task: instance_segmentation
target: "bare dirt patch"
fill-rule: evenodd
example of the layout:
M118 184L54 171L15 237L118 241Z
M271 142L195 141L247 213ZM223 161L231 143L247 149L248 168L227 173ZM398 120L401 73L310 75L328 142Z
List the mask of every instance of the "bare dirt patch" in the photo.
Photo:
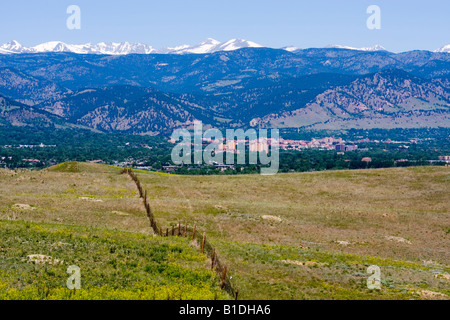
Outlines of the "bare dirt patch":
M421 291L417 293L423 298L427 299L436 300L446 300L450 298L450 297L442 293L428 290L421 290Z
M99 199L97 199L89 197L79 197L79 199L88 201L97 202L103 202L103 200Z
M31 263L40 264L50 264L54 265L57 264L61 264L64 262L63 261L53 258L52 257L40 254L34 254L32 255L28 255L27 258L27 262Z
M267 220L275 222L282 222L282 219L279 217L271 215L264 215L260 217L264 220Z
M127 212L117 211L112 211L112 213L120 216L128 216L131 214L125 213Z
M385 238L390 241L395 241L401 243L411 244L411 241L408 240L401 237L391 236L386 236Z
M14 209L21 210L33 210L36 209L31 206L27 204L15 204L11 207Z
M321 263L313 261L305 261L305 262L294 260L280 260L280 262L287 264L291 264L301 266L323 266L327 265L325 263Z
M336 241L336 243L343 246L347 246L351 244L349 241Z

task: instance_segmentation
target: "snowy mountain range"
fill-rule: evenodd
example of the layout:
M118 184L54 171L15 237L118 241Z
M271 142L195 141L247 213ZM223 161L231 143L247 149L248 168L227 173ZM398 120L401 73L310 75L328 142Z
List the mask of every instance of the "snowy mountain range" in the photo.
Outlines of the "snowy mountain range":
M77 45L68 44L58 41L52 41L40 44L33 47L26 47L14 40L0 46L0 53L8 54L15 53L31 53L54 52L71 52L81 54L103 54L120 55L132 53L140 53L144 54L155 53L155 49L144 44L134 44L126 42L120 43L106 43L102 42L97 44L90 44L92 43Z
M204 54L222 51L231 51L246 48L257 48L263 46L251 41L240 39L232 39L224 43L211 38L209 38L196 45L182 45L174 47L168 47L160 49L155 49L154 47L141 43L134 43L124 42L120 43L110 42L106 43L102 42L95 44L90 43L77 45L56 41L47 42L31 47L26 47L14 40L6 44L0 45L0 54L27 53L60 52L70 52L80 54L98 54L115 55L138 54L150 54L154 53L165 54ZM341 45L329 45L324 48L328 48L352 50L369 52L380 51L387 51L384 47L377 45L370 47L359 48ZM435 52L450 52L450 44L434 51ZM292 52L299 50L299 48L291 46L287 46L280 49Z
M110 42L108 43L102 42L95 44L90 43L77 45L68 44L58 41L52 41L44 43L31 47L27 47L23 46L18 42L14 40L6 44L0 45L0 54L27 53L58 52L70 52L80 54L103 54L112 55L141 54L161 53L162 54L189 54L187 53L202 54L211 53L219 51L229 51L251 47L263 47L253 42L241 39L232 39L226 42L222 43L214 39L208 38L199 44L193 46L187 45L183 45L175 47L169 47L161 49L156 49L151 46L145 44L124 42L120 43Z
M372 47L368 47L358 48L348 46L338 45L331 45L324 47L326 48L345 49L349 50L366 51L387 51L384 47L380 45L376 45Z

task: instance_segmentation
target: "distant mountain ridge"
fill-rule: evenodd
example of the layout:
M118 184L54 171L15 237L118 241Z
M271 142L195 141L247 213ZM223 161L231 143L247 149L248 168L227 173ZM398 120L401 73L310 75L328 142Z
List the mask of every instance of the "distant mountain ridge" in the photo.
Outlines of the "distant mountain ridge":
M342 129L353 128L450 127L450 52L411 51L397 54L383 50L368 51L337 48L319 48L292 50L255 47L235 48L245 44L233 41L222 45L209 38L196 47L176 49L198 52L220 50L211 53L181 54L125 54L121 55L77 54L70 52L53 52L14 54L0 54L0 93L8 102L0 117L0 122L15 125L35 125L33 117L48 125L62 122L66 124L86 127L106 132L121 132L152 135L171 132L174 128L191 126L194 120L201 120L206 125L222 128L275 127ZM9 50L18 50L18 44L11 42Z
M230 51L245 48L259 48L263 46L254 42L242 39L232 39L223 43L212 38L208 38L196 45L183 45L158 49L146 44L140 43L120 42L122 43L112 42L102 42L95 44L90 43L82 44L69 44L59 41L50 41L31 47L22 46L18 41L14 40L4 44L0 45L0 54L27 53L64 52L68 52L80 54L94 54L115 55L138 54L204 54L222 51ZM371 47L362 47L360 48L336 44L334 45L329 45L323 48L328 48L350 50L371 52L372 51L389 51L381 45L375 45ZM450 43L434 51L435 52L450 52ZM302 50L293 46L286 46L281 49L291 52Z
M212 38L208 38L199 44L194 46L186 45L156 49L151 46L141 43L134 43L124 42L120 43L110 42L108 43L102 42L95 44L90 43L77 45L69 44L59 41L53 41L47 42L31 47L27 47L23 46L18 42L14 40L0 46L0 54L27 53L65 52L81 54L94 54L115 55L138 54L202 54L211 53L219 51L230 51L243 48L256 47L263 47L253 42L241 39L232 39L226 42L222 43Z
M376 45L371 47L367 47L357 48L348 46L340 45L331 45L324 47L326 48L345 49L349 50L364 51L387 51L384 47L380 45Z
M10 124L14 126L24 126L45 127L54 126L55 124L64 125L65 121L61 118L53 114L37 108L22 104L16 101L11 100L5 97L0 94L0 125Z
M358 127L371 128L381 127L390 128L401 127L408 128L432 126L440 126L445 127L450 125L450 90L447 80L444 84L441 79L429 82L421 78L415 77L401 70L387 70L356 79L348 84L331 88L321 93L303 107L296 110L268 115L261 119L253 119L251 122L253 126L283 127L298 126L319 129L331 129L336 128L345 129Z

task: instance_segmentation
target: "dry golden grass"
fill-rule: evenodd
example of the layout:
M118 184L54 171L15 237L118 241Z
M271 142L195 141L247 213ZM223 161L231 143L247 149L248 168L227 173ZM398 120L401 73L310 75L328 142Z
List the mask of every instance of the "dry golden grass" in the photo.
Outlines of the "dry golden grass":
M140 178L147 190L156 215L163 224L185 220L196 224L207 231L213 239L252 243L312 247L343 252L414 261L431 260L446 264L450 264L449 240L450 216L449 185L450 179L449 168L431 167L425 168L397 168L393 169L310 173L281 174L273 176L172 176L153 174L139 174ZM263 219L264 214L280 217L282 222ZM404 238L405 242L395 241L388 237Z
M437 167L371 170L284 174L272 176L181 176L140 173L139 178L147 190L156 216L161 224L166 225L179 221L197 224L199 230L207 231L209 239L217 247L234 274L235 281L242 291L242 298L309 299L323 298L350 299L394 299L425 298L420 289L438 292L436 296L449 298L450 286L448 280L437 279L436 274L449 272L450 252L450 207L448 186L450 181L449 168ZM369 294L365 283L367 278L366 269L371 263L382 267L383 291ZM283 260L299 261L297 265L282 263Z
M283 174L272 176L249 175L229 176L183 176L138 172L138 176L146 190L158 223L164 227L186 221L191 225L196 224L199 232L206 231L208 237L232 272L236 287L240 289L242 298L260 299L269 298L290 299L331 298L342 299L357 298L425 298L419 290L429 290L450 296L450 286L446 276L450 269L450 208L449 195L450 169L442 167L421 167L373 170ZM150 233L149 224L134 184L128 176L119 174L119 169L106 166L80 163L59 166L42 171L22 172L0 171L0 218L66 224L75 224L143 233ZM365 270L369 264L381 265L384 282L382 292L369 292L365 285L366 277ZM32 209L17 209L14 204L28 204Z
M124 175L120 175L120 169L100 165L80 164L78 172L68 172L56 170L52 168L41 171L13 171L0 175L0 219L25 220L35 222L48 222L71 225L80 225L145 233L150 233L146 216L140 200L136 194L134 184ZM14 204L25 204L31 206L32 210L25 210L18 208Z

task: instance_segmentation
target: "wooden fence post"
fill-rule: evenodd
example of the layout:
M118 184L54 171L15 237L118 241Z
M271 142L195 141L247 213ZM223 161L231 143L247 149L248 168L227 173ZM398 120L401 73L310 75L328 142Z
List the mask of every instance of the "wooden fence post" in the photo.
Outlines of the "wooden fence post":
M175 227L176 226L172 225L172 236L174 236L175 232Z
M235 294L235 300L238 300L238 297L239 291L240 290L236 289Z
M225 286L225 281L227 269L225 266L223 271L222 278L222 290Z
M205 243L206 237L206 233L203 233L203 237L201 249L202 255L204 252Z
M170 236L169 235L169 228L166 228L166 237Z
M192 241L194 241L195 240L196 226L194 223L193 230L193 234Z
M181 223L179 223L178 228L178 236L182 235L181 234Z
M213 271L215 260L215 249L214 247L211 259L212 263L211 261L211 268Z
M151 216L151 211L150 206L147 202L146 204L146 209L148 217L149 216Z

